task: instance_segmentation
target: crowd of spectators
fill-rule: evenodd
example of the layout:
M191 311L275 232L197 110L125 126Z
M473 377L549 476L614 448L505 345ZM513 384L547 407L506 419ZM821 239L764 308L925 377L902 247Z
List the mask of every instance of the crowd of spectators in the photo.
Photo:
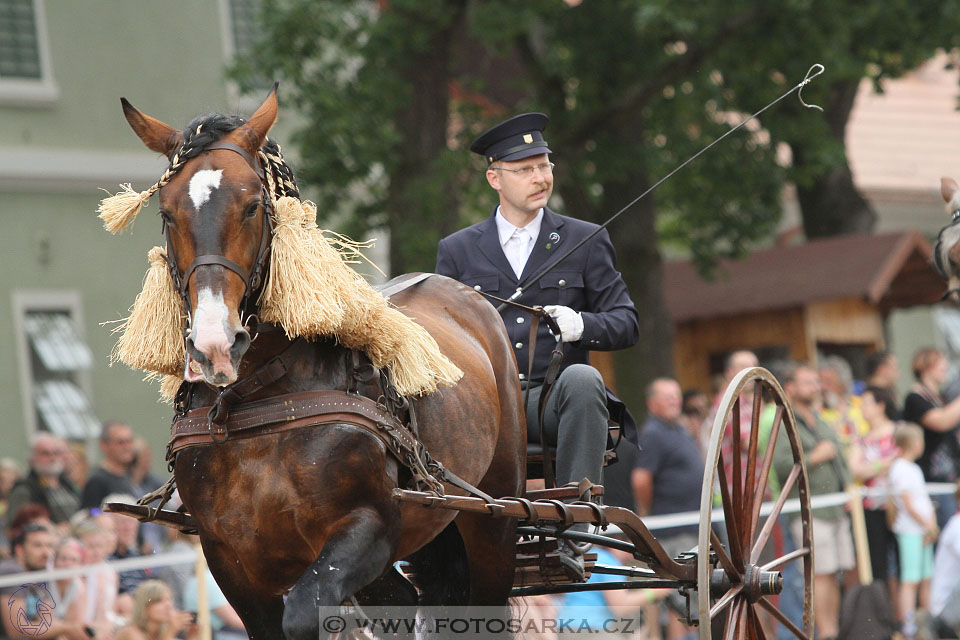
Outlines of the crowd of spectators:
M72 576L0 587L0 601L6 605L0 617L0 640L19 638L106 639L164 639L196 637L197 585L193 564L148 568L114 570L108 562L156 553L194 548L192 542L172 530L150 523L143 525L133 518L104 511L104 505L112 502L133 503L140 496L163 485L150 471L150 453L143 439L135 438L131 426L116 421L104 424L99 441L100 464L88 473L83 450L48 432L37 433L32 439L25 467L11 458L0 459L0 580L13 574L54 569L85 569ZM206 592L215 639L246 637L242 623L207 571Z
M945 483L956 488L960 466L960 397L949 397L949 367L945 355L936 349L921 349L911 362L914 384L899 403L896 389L901 376L896 356L884 351L869 355L862 380L855 380L848 362L836 355L820 357L817 367L799 362L760 363L749 350L729 353L712 402L700 389L681 391L676 381L666 378L653 382L648 390L648 419L640 435L641 454L627 457L632 470L632 502L619 497L617 505L652 514L698 511L702 471L722 393L740 370L762 364L775 372L794 411L812 497L846 493L853 482L865 487L863 503L868 548L859 563L870 565L874 582L879 583L899 634L905 638L956 638L960 625L960 534L959 493L953 490L928 493L927 483ZM843 596L863 579L854 546L850 513L851 503L814 508L811 526L816 558L814 580L814 624L818 638L835 638L840 634ZM731 463L737 448L745 457L753 423L758 424L759 457L764 455L776 413L775 403L764 402L761 416L755 422L749 386L740 397L741 442L735 443L731 420L720 439L723 478L732 483ZM799 628L802 623L803 601L801 564L796 560L783 568L785 585L778 607ZM766 501L777 498L794 465L789 439L780 433L773 456L773 468L766 484ZM780 556L796 548L803 532L797 513L785 513L776 527L776 553ZM666 638L695 638L693 630L677 624L677 617L664 610L661 617ZM761 621L770 633L785 638L797 637L771 618ZM610 471L604 482L622 484L624 470ZM677 530L655 530L658 540L673 541ZM680 547L691 547L695 540L681 538ZM657 400L668 389L669 403ZM622 496L621 487L615 487L611 495ZM792 483L790 493L797 496L797 483Z
M911 363L914 384L900 403L895 392L901 374L895 356L885 352L871 355L862 381L855 381L848 364L838 356L821 357L818 368L802 363L759 363L754 353L743 350L730 353L712 399L700 390L682 390L676 379L657 378L646 390L646 421L640 434L640 450L627 452L605 473L608 501L649 516L699 510L704 462L723 391L740 370L763 364L774 370L794 411L812 496L845 492L852 481L867 488L863 502L872 579L882 584L896 623L905 638L956 637L960 621L960 520L956 492L927 493L926 482L957 484L960 468L960 396L950 398L948 359L937 349L921 349ZM46 582L44 588L15 586L0 587L0 600L11 610L37 611L50 602L50 619L39 627L25 627L13 613L3 616L0 638L156 638L193 637L197 628L188 612L196 609L197 585L190 566L116 571L103 562L191 546L184 536L101 510L105 502L129 502L163 484L149 471L150 452L127 424L110 422L101 429L99 465L88 473L82 450L47 432L34 435L25 467L8 457L0 460L0 575L56 568L90 567L80 575ZM814 609L817 638L838 636L844 591L854 587L858 573L848 505L815 508L811 525L816 552ZM735 442L730 421L721 437L722 477L731 483L734 452L746 452L753 423L758 423L759 457L768 445L775 410L769 402L755 421L750 387L741 396L740 442ZM241 622L209 575L207 584L214 627L222 638L244 637ZM663 591L609 592L593 597L612 612L650 610L651 603L670 601ZM780 610L799 627L802 613L801 573L795 561L784 567L785 588L779 599ZM775 499L794 465L788 439L779 437L764 500ZM673 557L696 546L696 525L654 531L659 541ZM779 554L796 547L803 534L797 514L784 514L776 536ZM667 605L660 614L667 639L696 637ZM764 620L771 630L778 625L772 618ZM795 637L781 628L782 637Z

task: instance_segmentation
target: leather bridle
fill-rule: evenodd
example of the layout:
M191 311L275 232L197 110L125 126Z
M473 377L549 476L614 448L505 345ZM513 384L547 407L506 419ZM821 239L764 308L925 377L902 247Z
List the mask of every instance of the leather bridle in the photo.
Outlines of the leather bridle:
M239 306L240 310L246 308L250 295L258 290L262 282L269 256L270 245L273 233L273 202L268 189L264 169L258 159L239 146L228 142L217 141L205 146L203 151L222 149L238 153L256 173L260 179L261 185L262 228L260 244L254 265L249 274L238 264L220 254L208 254L197 256L193 259L185 271L181 273L176 260L167 219L163 217L163 232L166 238L166 258L171 277L181 299L185 313L191 308L188 289L190 277L199 266L214 265L223 267L237 274L245 283L245 291ZM186 322L183 329L185 334L188 328Z

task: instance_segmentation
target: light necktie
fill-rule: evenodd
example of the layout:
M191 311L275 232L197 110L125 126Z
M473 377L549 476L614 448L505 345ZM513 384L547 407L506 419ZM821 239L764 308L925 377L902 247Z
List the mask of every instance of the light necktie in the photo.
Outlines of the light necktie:
M523 229L516 229L507 242L505 246L506 250L506 256L518 279L519 279L528 257L528 244L529 234Z

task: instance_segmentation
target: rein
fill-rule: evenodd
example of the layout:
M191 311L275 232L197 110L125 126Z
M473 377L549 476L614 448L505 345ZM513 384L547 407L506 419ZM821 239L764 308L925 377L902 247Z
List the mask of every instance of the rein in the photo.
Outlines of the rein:
M531 313L531 321L528 342L529 346L527 375L529 377L533 369L539 323L541 319L547 324L549 329L556 339L556 344L551 354L551 359L546 371L538 404L537 412L540 444L543 452L543 461L544 482L546 488L553 488L556 484L552 461L551 447L547 442L545 436L544 415L546 403L558 375L563 355L562 350L561 331L556 321L540 305L529 306L518 303L511 299L504 299L492 294L479 291L483 295L501 303L501 307L510 306ZM528 380L524 393L523 399L524 413L529 403L529 394L532 381Z

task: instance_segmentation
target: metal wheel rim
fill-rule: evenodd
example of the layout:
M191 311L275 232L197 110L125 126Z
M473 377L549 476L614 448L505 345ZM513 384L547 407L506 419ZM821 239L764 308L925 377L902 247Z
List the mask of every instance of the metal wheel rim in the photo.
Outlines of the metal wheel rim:
M794 471L790 474L799 489L802 538L798 547L807 551L789 561L802 558L804 581L804 608L802 629L790 629L795 637L813 640L812 598L813 576L813 548L808 479L794 414L778 381L767 369L756 367L742 371L734 377L721 399L713 425L705 462L704 482L702 488L697 552L698 558L697 570L699 633L701 640L711 640L711 609L729 596L723 609L714 612L714 617L728 615L724 638L765 638L756 615L757 605L778 616L767 596L750 603L743 591L730 596L737 588L737 582L715 603L711 602L710 592L711 564L711 528L714 488L717 478L724 430L741 398L741 392L753 383L755 395L767 390L773 392L775 405L782 408L777 429L767 444L767 448L775 448L778 439L785 436L789 438L794 460ZM751 512L749 545L741 545L740 552L747 551L753 556L769 543L769 531L759 550L752 546L762 534L753 511L758 511L762 495L755 501L741 494L740 499L741 513L734 514L736 520L741 520L748 505ZM755 410L751 420L751 450L755 451L760 412ZM783 507L781 502L768 519L778 518ZM733 562L732 549L723 549L727 562ZM782 561L788 554L767 565ZM754 457L753 464L763 467ZM725 523L728 535L731 524ZM731 503L735 496L726 496ZM789 487L781 492L789 493ZM761 479L766 487L766 478ZM739 405L736 409L739 419Z

